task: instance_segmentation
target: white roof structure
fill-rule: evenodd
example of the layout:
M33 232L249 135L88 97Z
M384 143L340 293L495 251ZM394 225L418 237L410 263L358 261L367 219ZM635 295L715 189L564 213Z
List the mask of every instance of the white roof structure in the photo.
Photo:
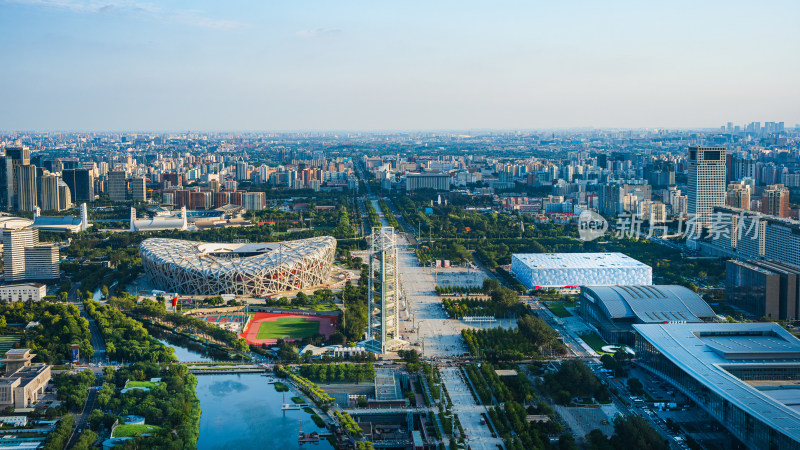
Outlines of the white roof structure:
M0 229L19 229L27 227L33 224L33 221L25 218L16 217L12 216L0 216Z
M130 231L153 231L176 230L187 230L188 227L186 209L182 207L182 217L172 216L167 216L157 215L152 218L138 219L136 215L136 209L132 207L130 214Z
M637 354L639 363L658 373L666 366L652 350L656 352L703 387L684 392L706 408L712 408L712 414L738 438L751 448L767 448L763 433L745 433L745 415L775 432L774 438L780 437L777 448L800 448L800 389L795 380L800 371L800 340L776 323L696 323L692 324L636 324L632 326L639 335L637 339ZM718 417L720 411L715 411L716 401L704 392L710 392L740 410L743 414L730 411L729 416L737 420ZM678 376L671 372L666 378ZM686 386L685 381L677 386Z
M612 286L617 285L652 285L652 271L651 267L621 253L535 253L531 254L512 254L512 271L519 280L529 288L598 285Z
M698 295L686 287L675 285L647 285L643 286L599 286L583 287L581 292L586 299L596 304L610 320L626 319L635 320L640 323L686 322L698 322L715 317L715 313L709 305Z
M324 236L287 242L238 244L234 243L208 243L160 238L147 239L140 244L140 252L146 273L157 287L165 291L194 295L215 295L228 294L256 296L308 288L326 283L329 279L337 241L332 237Z

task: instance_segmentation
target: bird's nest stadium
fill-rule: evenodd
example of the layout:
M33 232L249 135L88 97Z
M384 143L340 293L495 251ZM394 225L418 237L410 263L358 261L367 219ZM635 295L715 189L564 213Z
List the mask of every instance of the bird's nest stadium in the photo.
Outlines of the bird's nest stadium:
M231 294L247 296L260 296L281 292L303 289L325 284L329 279L335 252L336 238L326 236L300 240L271 243L208 243L160 238L144 239L139 248L145 272L155 286L166 291L189 295L214 295Z

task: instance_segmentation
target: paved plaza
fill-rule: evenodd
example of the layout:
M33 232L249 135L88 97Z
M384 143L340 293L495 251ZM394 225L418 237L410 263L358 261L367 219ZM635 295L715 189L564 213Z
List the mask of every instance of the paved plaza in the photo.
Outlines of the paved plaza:
M398 247L398 272L402 291L405 297L400 314L401 320L400 327L403 338L413 344L426 357L438 359L461 355L468 351L461 337L461 330L465 328L475 328L457 320L448 319L439 297L435 292L435 281L432 269L420 266L412 248L403 233L398 233L396 243ZM502 439L493 437L489 426L481 424L481 414L486 414L486 408L476 403L466 382L463 378L458 367L440 366L443 382L453 404L453 409L467 435L470 448L477 449L496 449L503 446ZM377 202L372 200L383 226L387 224ZM474 275L474 271L456 271L451 273L464 272L466 277L476 279L482 275Z
M502 439L493 437L488 424L481 424L482 415L487 413L486 408L476 403L468 385L458 367L440 367L440 371L446 389L453 404L453 410L459 419L465 434L469 436L469 447L475 449L496 449L498 445L503 446Z

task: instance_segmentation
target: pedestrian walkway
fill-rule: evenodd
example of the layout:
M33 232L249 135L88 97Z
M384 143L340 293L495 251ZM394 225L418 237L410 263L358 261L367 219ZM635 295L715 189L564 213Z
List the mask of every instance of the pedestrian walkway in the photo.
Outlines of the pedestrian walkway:
M458 418L466 435L469 436L468 440L470 448L488 450L492 449L503 448L503 443L502 439L494 437L488 424L481 424L482 414L488 415L486 408L477 404L464 378L462 373L458 367L440 367L440 372L448 394L453 404L453 411Z

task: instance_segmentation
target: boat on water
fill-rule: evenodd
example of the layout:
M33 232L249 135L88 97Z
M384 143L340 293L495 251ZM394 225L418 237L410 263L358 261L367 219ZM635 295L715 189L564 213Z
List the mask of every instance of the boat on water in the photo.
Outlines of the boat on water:
M300 443L311 442L319 442L320 438L318 433L316 432L312 432L308 434L306 434L301 431L299 434L298 442Z
M281 408L281 410L300 410L302 409L302 405L288 403L284 403Z

